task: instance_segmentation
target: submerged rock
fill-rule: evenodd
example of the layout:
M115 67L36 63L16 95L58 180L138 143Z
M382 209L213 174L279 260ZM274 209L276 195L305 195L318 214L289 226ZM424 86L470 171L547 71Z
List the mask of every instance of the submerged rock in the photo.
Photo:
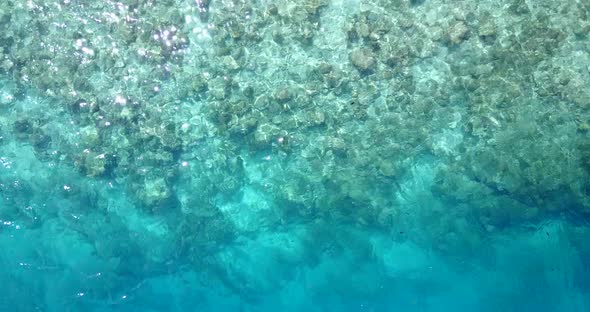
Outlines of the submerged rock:
M374 68L376 61L373 54L370 49L364 48L354 49L350 54L350 60L357 69L362 72L366 72L370 71Z

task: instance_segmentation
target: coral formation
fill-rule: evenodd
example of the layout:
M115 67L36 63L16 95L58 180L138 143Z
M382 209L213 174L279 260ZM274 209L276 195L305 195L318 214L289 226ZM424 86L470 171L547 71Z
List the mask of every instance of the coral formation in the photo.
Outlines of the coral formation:
M483 248L485 235L546 220L560 215L590 217L590 45L590 5L583 1L543 1L505 0L482 3L475 1L370 1L348 6L349 2L310 0L298 2L180 1L64 2L58 6L49 2L5 0L0 5L0 74L11 82L0 89L0 144L28 145L39 161L78 173L76 180L107 188L99 191L82 190L71 182L62 181L51 190L97 208L97 215L107 215L124 209L108 201L109 187L121 189L137 217L98 222L113 222L141 250L156 240L157 249L144 255L151 266L162 266L173 257L173 242L195 265L229 259L236 250L215 253L210 259L202 259L201 252L215 250L216 244L237 239L247 227L232 215L247 189L273 197L273 209L256 211L256 219L264 227L342 223L357 228L377 228L386 233L398 233L396 226L418 223L433 232L412 239L419 246L435 243L437 253L451 254ZM414 172L423 159L433 160L428 191L436 200L458 206L451 214L407 205L404 186L421 175ZM15 195L10 204L19 207L2 213L35 225L42 216L57 214L30 207L26 198ZM104 245L90 225L78 230L95 241L99 253L109 257L127 247ZM34 181L25 179L22 186L1 182L0 189L8 194L33 193ZM236 267L251 264L234 263L235 267L211 269L243 279ZM78 211L68 212L59 216L74 225ZM266 291L281 283L280 276L269 285L258 281Z

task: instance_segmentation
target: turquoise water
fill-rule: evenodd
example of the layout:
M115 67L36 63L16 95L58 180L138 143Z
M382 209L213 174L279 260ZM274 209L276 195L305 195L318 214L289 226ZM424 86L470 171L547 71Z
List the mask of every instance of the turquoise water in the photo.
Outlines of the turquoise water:
M251 1L181 0L150 1L2 0L0 12L0 311L520 311L590 311L590 4L584 1L310 0Z

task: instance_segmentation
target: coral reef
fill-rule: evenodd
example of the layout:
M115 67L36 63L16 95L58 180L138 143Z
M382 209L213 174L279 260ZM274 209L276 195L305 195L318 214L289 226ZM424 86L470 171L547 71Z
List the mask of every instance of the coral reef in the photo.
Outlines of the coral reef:
M73 182L36 186L34 179L23 179L19 186L3 180L0 190L13 196L1 213L35 226L45 217L58 216L70 224L77 224L78 210L59 212L32 207L24 195L46 188L95 208L101 224L111 222L132 241L133 250L154 249L142 253L151 266L159 269L181 252L194 265L216 263L211 269L246 280L250 272L233 272L249 261L218 267L240 249L214 253L216 245L249 235L255 220L265 227L282 227L288 224L346 224L353 228L378 229L386 233L399 233L398 227L413 224L432 231L412 238L417 247L435 243L434 251L447 255L484 247L484 236L560 216L590 218L590 5L583 1L452 1L376 0L363 2L308 0L299 2L189 1L176 0L103 2L65 1L59 5L50 2L5 0L0 5L0 75L8 81L0 92L0 145L28 146L28 155L52 167L67 167ZM427 209L406 198L405 185L423 176L414 171L425 158L433 162L423 197L458 207L451 213ZM256 208L251 198L246 222L233 215L250 191L272 198L273 209ZM125 246L107 246L90 224L66 235L89 237L107 259ZM129 202L123 209L108 200L110 187L124 193ZM271 282L256 281L265 292L281 283L281 276ZM200 256L203 251L211 251L211 258ZM273 249L277 257L289 252Z

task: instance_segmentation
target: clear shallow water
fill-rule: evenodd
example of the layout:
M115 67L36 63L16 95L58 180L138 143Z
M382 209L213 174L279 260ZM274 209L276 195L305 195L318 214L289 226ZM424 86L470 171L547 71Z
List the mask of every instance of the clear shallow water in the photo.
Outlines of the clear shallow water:
M495 3L427 1L357 1L259 2L220 1L36 2L8 1L0 5L0 193L0 311L590 311L590 178L590 74L589 5L575 1L551 2L502 1Z

